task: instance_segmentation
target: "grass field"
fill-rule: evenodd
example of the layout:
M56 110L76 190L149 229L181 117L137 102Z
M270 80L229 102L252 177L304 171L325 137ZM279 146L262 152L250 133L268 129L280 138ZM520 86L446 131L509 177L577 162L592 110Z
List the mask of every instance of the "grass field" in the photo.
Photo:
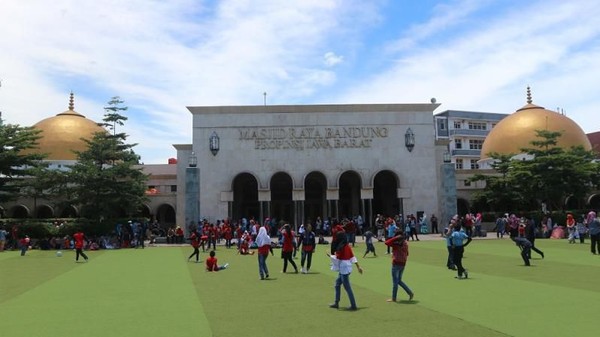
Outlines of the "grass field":
M443 240L410 242L410 256L403 278L416 294L413 301L386 302L391 293L390 259L381 243L377 244L378 257L361 259L365 246L357 243L355 250L365 274L352 273L351 281L360 310L354 312L327 308L333 299L335 274L329 270L326 245L317 247L310 274L281 274L282 262L278 250L266 260L272 278L267 281L259 281L257 256L238 256L233 250L217 247L219 263L231 263L227 270L216 273L204 272L204 265L186 262L191 247L160 247L88 252L89 263L74 263L74 252L69 251L56 258L54 251L29 251L24 258L16 251L0 253L0 330L2 336L236 336L397 336L597 336L600 307L600 257L589 253L589 244L568 244L566 240L537 240L536 245L545 252L546 258L542 260L534 254L533 267L524 267L517 248L509 239L499 240L474 240L466 249L464 264L469 271L469 280L456 280L454 272L445 268L446 250ZM342 289L341 308L350 305ZM398 299L408 298L400 287Z

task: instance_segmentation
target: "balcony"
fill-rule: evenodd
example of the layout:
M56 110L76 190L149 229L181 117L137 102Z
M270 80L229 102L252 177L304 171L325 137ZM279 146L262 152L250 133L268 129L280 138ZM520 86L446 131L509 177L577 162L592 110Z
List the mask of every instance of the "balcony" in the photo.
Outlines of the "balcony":
M460 149L456 149L451 151L452 156L468 156L479 157L481 152L481 150L472 150Z
M482 130L462 129L453 129L448 131L450 131L450 136L466 136L477 137L481 137L485 138L488 134L490 130Z

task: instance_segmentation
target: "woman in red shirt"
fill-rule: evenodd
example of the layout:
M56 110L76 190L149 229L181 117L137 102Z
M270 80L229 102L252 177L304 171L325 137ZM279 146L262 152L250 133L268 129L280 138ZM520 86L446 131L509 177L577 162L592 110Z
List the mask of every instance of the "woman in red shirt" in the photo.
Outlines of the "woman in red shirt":
M269 272L267 267L266 262L269 252L274 256L272 248L271 239L267 233L266 227L260 227L258 234L256 238L256 242L258 249L258 257L259 271L260 279L263 280L266 278L269 279Z
M76 263L79 259L79 256L82 256L87 263L88 259L88 258L84 252L83 254L84 240L87 240L83 232L78 232L73 235L75 250L76 248Z
M333 255L326 253L331 259L331 266L332 270L340 272L339 273L335 283L335 299L334 303L330 304L330 308L339 308L340 294L342 283L346 291L351 305L347 310L357 310L357 307L353 292L351 287L349 277L352 271L352 265L355 263L359 272L362 275L363 271L359 265L357 259L354 255L352 249L348 243L347 237L344 232L338 232L336 236L337 247L336 245L335 255Z
M294 236L292 232L289 224L284 224L282 233L283 235L282 257L284 260L283 273L286 273L287 269L288 261L292 265L295 270L295 273L298 273L298 269L296 264L292 259L294 248Z
M188 262L194 256L195 256L195 260L197 264L199 261L199 252L200 240L200 236L198 232L197 231L193 231L190 237L191 243L192 246L194 250L192 254L188 257Z
M409 296L409 300L413 300L414 294L408 286L401 280L408 256L408 245L401 230L397 230L395 236L386 240L385 243L387 246L392 248L392 279L393 283L392 294L392 298L387 300L390 302L396 302L397 297L398 285L400 285L406 292Z

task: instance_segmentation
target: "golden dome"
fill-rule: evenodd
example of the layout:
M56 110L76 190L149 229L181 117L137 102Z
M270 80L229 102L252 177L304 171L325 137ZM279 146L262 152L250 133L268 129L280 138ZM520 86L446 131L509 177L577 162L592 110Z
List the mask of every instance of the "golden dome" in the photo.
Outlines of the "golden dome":
M540 130L558 131L562 134L557 140L557 146L564 148L581 145L587 150L591 150L591 145L586 135L580 127L572 120L564 115L533 104L531 101L531 96L528 87L528 103L511 115L503 119L490 131L483 144L481 154L482 160L489 159L489 154L495 152L502 154L518 154L522 153L521 149L534 147L531 142L535 140L540 140L535 131Z
M58 114L53 117L47 118L35 124L33 128L41 130L40 136L42 137L38 140L38 147L34 152L47 154L46 160L77 160L77 155L72 151L83 151L87 150L87 145L82 138L91 140L96 132L106 132L106 130L95 122L74 111L73 100L73 95L71 92L69 110Z

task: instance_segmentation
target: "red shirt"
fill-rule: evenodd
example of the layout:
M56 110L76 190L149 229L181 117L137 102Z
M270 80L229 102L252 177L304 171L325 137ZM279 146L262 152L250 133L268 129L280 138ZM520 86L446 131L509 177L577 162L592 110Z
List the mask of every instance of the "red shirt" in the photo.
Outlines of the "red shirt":
M197 233L193 232L190 238L191 239L191 243L192 247L197 248L199 247L200 243L200 238L195 234Z
M218 271L219 269L218 270L217 258L213 257L208 257L206 260L206 265L207 271Z
M394 265L405 266L407 261L408 253L408 245L405 239L400 245L395 236L385 241L385 245L392 247L392 264Z
M76 249L80 249L83 248L84 244L85 235L81 232L78 232L73 235L73 238L75 242L75 244L74 244Z
M293 235L291 232L289 233L286 231L284 231L283 234L283 242L282 251L285 252L292 252L293 250Z
M337 259L340 260L349 260L353 258L354 256L353 252L350 245L348 244L346 244L340 251L336 251L335 254Z

